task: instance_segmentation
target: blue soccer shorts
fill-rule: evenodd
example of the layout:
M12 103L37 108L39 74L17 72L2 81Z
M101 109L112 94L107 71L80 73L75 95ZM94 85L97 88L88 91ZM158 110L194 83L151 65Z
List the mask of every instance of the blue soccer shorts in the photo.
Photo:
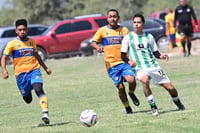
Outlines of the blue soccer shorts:
M128 75L135 76L135 74L132 67L128 64L126 63L122 63L124 64L120 64L116 66L112 67L109 69L108 70L109 77L111 78L113 82L116 86L120 84L124 78L124 77Z
M171 34L169 35L170 41L175 42L175 34Z
M32 84L33 85L35 83L42 83L42 78L41 73L39 69L35 69L35 70L29 72L23 73L22 73L17 77L16 82L17 80L17 85L22 96L27 96L29 93L30 95L30 93L33 88Z

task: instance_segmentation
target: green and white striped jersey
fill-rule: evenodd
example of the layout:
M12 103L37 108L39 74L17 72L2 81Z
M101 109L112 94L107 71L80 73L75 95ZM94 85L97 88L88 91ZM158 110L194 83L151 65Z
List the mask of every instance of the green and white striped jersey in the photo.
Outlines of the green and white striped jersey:
M136 69L141 69L152 68L159 67L159 66L153 54L153 52L158 51L158 49L155 41L152 35L148 33L144 33L141 35L137 35L136 33L132 32L131 32L123 38L122 43L121 52L128 53L129 53L129 57L131 61L136 61L137 63Z

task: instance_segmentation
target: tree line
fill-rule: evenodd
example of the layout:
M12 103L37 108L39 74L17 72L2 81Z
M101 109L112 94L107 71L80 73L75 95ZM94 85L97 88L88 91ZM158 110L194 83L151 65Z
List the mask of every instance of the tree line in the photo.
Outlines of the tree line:
M0 22L0 26L6 26L13 25L16 19L22 18L26 18L31 24L38 23L45 24L49 25L56 21L71 19L76 16L101 13L101 14L106 15L108 10L112 8L118 9L120 13L120 20L122 21L126 20L131 19L135 13L143 13L145 17L149 16L153 12L159 11L163 11L166 7L170 7L173 9L179 4L179 0L170 0L166 1L154 0L7 0L1 10L0 17L1 17ZM193 6L198 17L200 16L200 6L199 8L200 0L187 0L188 3Z

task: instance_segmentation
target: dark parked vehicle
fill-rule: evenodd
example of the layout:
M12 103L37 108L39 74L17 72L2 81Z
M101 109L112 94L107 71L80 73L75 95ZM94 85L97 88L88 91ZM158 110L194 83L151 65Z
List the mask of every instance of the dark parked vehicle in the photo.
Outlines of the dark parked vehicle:
M165 34L165 21L161 20L162 19L157 19L149 17L145 20L144 32L151 33L154 37L157 43L158 47L166 48L167 47L168 49L168 44L169 42L167 36ZM87 39L83 41L82 42L80 46L80 50L82 53L82 54L87 56L88 55L92 55L94 53L94 49L91 46L91 40L93 39L89 38L91 39ZM129 20L122 22L121 25L127 27L131 33L132 30L133 32L133 20Z
M80 47L80 49L82 56L86 56L93 55L95 50L96 49L93 49L92 45L91 47L92 38L88 39L87 39L81 42Z
M6 46L8 42L15 38L16 37L16 33L15 31L16 27L14 26L10 26L6 27L0 27L0 59ZM29 30L28 35L30 37L41 35L48 27L48 26L40 24L29 24L28 27ZM12 61L8 61L10 65L11 62Z
M9 41L10 41L16 37L16 33L15 31L16 27L14 26L11 26L7 27L0 27L0 56L1 58L4 49ZM28 31L28 36L32 37L35 36L41 35L48 27L48 26L40 24L29 24L28 27L29 33Z
M149 17L145 19L144 32L151 33L155 39L155 40L157 43L158 47L168 47L168 43L169 43L167 36L165 34L165 21L163 20ZM130 32L133 31L133 20L127 20L129 21L122 22L121 25L126 27L128 28Z

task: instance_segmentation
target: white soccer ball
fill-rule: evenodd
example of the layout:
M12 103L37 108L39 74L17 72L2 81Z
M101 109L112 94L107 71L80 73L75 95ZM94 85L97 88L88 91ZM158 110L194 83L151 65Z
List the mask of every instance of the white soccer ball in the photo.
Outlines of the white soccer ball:
M95 125L97 121L97 115L94 111L90 109L87 109L83 111L80 116L80 120L81 124L87 127L91 127Z

